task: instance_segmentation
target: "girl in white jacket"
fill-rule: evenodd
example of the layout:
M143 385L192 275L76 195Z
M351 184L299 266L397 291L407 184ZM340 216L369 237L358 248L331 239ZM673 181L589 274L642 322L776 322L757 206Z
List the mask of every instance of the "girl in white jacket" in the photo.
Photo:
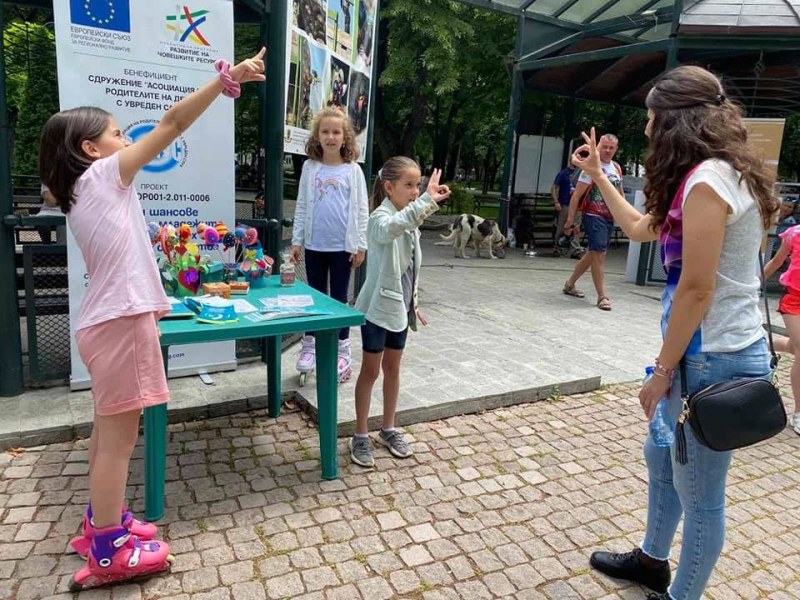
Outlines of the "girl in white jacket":
M294 263L300 259L301 249L305 248L306 273L309 285L343 303L347 303L351 272L363 262L367 247L368 195L364 175L356 160L358 150L352 125L348 117L338 109L330 107L322 110L315 117L305 151L309 158L303 166L295 212L291 254ZM301 383L315 367L315 341L312 333L307 333L303 338L297 369L301 374ZM339 353L338 370L340 383L349 379L351 372L351 353L348 327L339 332Z
M438 209L438 204L451 196L448 187L438 183L442 172L434 169L425 194L419 197L421 171L417 162L405 157L393 157L386 162L378 174L373 193L374 210L369 219L368 232L369 256L366 279L356 301L356 308L366 314L366 324L361 328L363 353L361 370L356 385L356 434L350 441L351 458L354 463L366 467L374 467L372 445L368 435L368 419L371 396L375 382L383 369L383 426L375 439L399 459L411 456L411 448L395 425L395 418L399 388L400 363L405 345L408 328L416 329L416 323L427 324L418 309L417 300L418 277L422 261L418 228L427 217Z

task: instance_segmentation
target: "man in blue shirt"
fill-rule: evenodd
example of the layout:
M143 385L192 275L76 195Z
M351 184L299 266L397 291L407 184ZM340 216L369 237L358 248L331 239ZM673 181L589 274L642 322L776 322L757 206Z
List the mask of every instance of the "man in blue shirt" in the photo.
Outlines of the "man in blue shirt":
M567 216L571 196L574 189L573 176L575 171L570 163L557 174L550 192L554 201L554 206L556 213L556 227L554 251L554 256L562 256L568 252L567 248L563 248L559 243L564 233L563 229ZM573 240L570 244L570 254L579 256L582 252L579 240Z

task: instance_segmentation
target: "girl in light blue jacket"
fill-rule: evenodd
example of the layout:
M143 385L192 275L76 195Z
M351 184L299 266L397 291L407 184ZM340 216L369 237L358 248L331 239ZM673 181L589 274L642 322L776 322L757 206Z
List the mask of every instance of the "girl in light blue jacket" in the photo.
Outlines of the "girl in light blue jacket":
M439 208L439 204L450 196L449 187L439 184L441 170L434 170L425 194L418 196L422 170L415 161L406 157L393 157L388 160L379 172L373 192L373 211L369 218L367 233L369 252L366 280L356 300L356 308L366 314L366 322L362 329L362 364L355 391L357 424L355 436L350 440L351 459L357 464L366 467L374 467L373 449L368 433L368 418L372 390L382 368L384 377L383 390L383 425L376 439L398 458L410 457L412 452L402 433L394 428L399 386L400 364L409 326L415 330L417 321L425 325L424 317L419 313L417 301L418 278L422 260L418 228L426 218Z

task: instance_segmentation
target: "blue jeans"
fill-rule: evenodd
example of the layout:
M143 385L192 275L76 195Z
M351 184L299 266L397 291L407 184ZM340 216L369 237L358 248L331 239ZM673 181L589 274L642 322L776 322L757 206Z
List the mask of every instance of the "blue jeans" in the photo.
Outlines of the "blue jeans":
M649 473L649 494L647 524L642 550L651 557L664 560L669 558L671 545L680 519L684 515L683 539L677 570L669 592L673 600L695 600L700 598L722 550L725 536L725 488L732 452L717 452L700 444L687 424L685 431L688 461L684 466L676 462L674 448L659 448L654 445L649 434L643 446ZM729 353L702 353L686 356L688 391L691 394L711 384L744 377L766 377L771 375L767 342L763 339L742 350ZM680 377L676 373L668 401L670 418L676 423L682 407L680 395Z

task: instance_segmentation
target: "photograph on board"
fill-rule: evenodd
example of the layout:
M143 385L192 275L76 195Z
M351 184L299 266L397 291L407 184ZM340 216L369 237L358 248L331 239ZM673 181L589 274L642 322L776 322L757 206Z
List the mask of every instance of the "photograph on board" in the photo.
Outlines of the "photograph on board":
M311 108L312 78L311 57L310 48L311 44L305 37L294 31L292 35L292 42L288 78L288 85L286 107L286 124L293 126L307 129L313 116L313 112Z
M356 0L329 0L327 18L327 45L335 54L350 62L353 60L353 41L355 37L356 21Z
M331 55L330 60L330 81L327 106L332 106L339 107L344 109L347 105L350 68L347 64Z
M294 25L304 31L313 39L322 44L326 44L326 29L325 6L321 0L293 0L292 20Z
M369 79L367 76L354 70L351 76L350 85L348 91L348 113L350 117L357 136L361 134L366 130L368 119L369 95L370 90Z
M375 13L376 5L376 0L360 0L358 7L358 28L356 42L357 55L355 59L355 68L361 71L367 72L371 69L372 61L372 56L376 17Z

